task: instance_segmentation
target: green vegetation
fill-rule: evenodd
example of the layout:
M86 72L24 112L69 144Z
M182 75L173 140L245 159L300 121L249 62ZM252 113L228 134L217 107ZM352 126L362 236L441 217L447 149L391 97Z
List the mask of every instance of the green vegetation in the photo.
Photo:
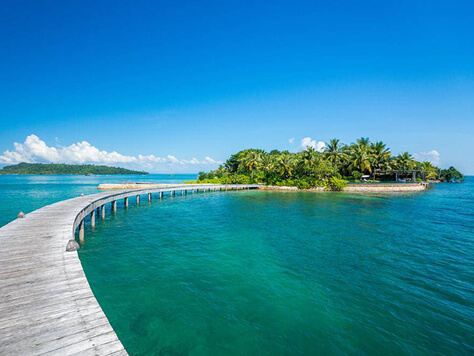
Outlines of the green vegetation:
M16 165L7 166L0 170L0 174L8 174L53 175L85 175L89 174L106 175L145 175L149 173L145 172L129 170L124 168L94 165L89 164L85 165L59 164L26 163L21 163Z
M296 153L274 150L268 152L258 149L247 149L234 154L222 165L217 169L208 173L200 172L197 183L204 183L241 184L259 183L281 186L295 186L301 189L308 189L314 187L324 187L328 190L343 190L349 181L369 180L374 181L394 181L396 176L411 181L414 173L416 181L427 180L436 180L445 182L462 181L464 177L460 172L453 167L446 169L441 169L428 162L417 162L410 153L405 152L397 156L393 156L386 144L380 141L373 143L367 138L361 138L349 145L341 144L339 140L334 139L327 143L323 152L318 152L312 148Z
M462 173L458 171L455 167L452 166L447 169L438 169L437 173L438 179L444 182L460 181L464 181L464 177Z

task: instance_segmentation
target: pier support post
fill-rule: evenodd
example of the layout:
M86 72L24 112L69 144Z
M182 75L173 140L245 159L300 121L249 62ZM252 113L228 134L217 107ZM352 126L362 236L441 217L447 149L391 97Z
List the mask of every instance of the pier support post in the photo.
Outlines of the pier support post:
M100 207L101 211L101 217L104 221L105 217L105 205L103 205Z
M159 198L162 199L163 197L163 193L161 190L159 193Z
M125 208L128 208L129 206L129 200L127 196L125 199L124 197L124 202Z
M152 194L150 193L148 193L148 201L151 202L152 198Z
M112 209L113 213L116 213L117 211L117 201L113 201L112 204Z
M96 213L95 208L91 213L91 227L94 228L95 228L95 223Z
M140 203L140 195L137 195L136 198L136 204L139 205Z
M84 243L84 220L82 220L79 226L79 241L82 243Z

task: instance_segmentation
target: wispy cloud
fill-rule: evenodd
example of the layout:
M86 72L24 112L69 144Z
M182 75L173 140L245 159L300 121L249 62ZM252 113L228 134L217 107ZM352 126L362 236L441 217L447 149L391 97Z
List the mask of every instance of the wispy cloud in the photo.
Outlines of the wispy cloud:
M124 166L130 168L146 169L152 171L161 171L165 172L178 171L194 171L200 168L211 169L222 163L208 156L201 160L194 157L190 159L179 159L171 154L164 157L152 155L141 155L136 156L124 155L115 151L109 152L98 148L85 141L77 142L65 147L57 146L49 146L37 136L33 134L26 137L25 141L21 143L14 142L14 150L5 150L0 156L0 163L5 164L13 164L22 162L33 163L41 162L54 163L63 163L82 164L86 163Z
M294 137L290 138L289 139L289 143L292 144L294 143L295 139Z
M435 150L431 150L431 151L415 153L413 153L414 158L418 161L428 161L437 166L439 166L440 162L440 156L439 152Z

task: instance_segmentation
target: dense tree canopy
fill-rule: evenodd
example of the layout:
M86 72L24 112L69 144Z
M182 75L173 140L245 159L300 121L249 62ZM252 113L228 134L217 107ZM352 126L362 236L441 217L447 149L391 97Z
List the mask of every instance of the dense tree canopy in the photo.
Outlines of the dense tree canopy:
M463 175L453 167L446 169L440 169L428 161L422 162L416 161L410 153L406 152L393 156L389 148L381 141L373 143L367 138L361 138L349 145L342 144L338 139L331 139L321 153L310 147L303 151L296 153L274 150L268 152L258 149L247 149L232 155L225 163L217 169L208 173L200 172L198 180L202 182L243 183L263 183L273 185L297 186L301 188L308 188L316 186L325 186L331 189L339 189L348 180L359 180L366 175L378 180L395 180L394 170L398 172L398 177L405 177L412 180L412 171L416 170L416 180L438 180L446 182L463 181Z
M15 165L7 166L0 170L0 174L40 174L61 175L65 174L76 175L92 174L109 175L115 175L117 174L122 175L128 175L133 174L140 175L149 174L145 172L129 170L124 168L104 166L92 165L89 164L85 165L59 164L24 163L22 163Z

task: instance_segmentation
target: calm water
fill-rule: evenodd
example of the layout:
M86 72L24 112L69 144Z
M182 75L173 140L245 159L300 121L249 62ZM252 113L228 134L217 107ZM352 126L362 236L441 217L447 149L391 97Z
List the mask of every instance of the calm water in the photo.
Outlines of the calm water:
M30 175L26 176L8 175L0 175L0 227L16 218L19 211L23 211L27 213L52 203L66 199L76 197L82 194L92 194L98 192L97 187L100 183L133 182L179 183L185 180L195 180L197 175L173 175L171 176L167 175L127 176L93 176L75 175L69 176L59 175Z
M217 192L154 200L126 210L120 204L117 215L108 214L105 222L100 221L94 231L86 230L86 243L80 251L80 257L94 293L124 345L131 355L461 355L474 354L474 178L469 178L465 184L444 184L422 193L365 196L340 193ZM57 178L57 184L48 183L23 195L24 183L1 185L2 189L25 197L30 207L63 194L73 196L89 187L92 192L95 184L78 183L72 178Z

